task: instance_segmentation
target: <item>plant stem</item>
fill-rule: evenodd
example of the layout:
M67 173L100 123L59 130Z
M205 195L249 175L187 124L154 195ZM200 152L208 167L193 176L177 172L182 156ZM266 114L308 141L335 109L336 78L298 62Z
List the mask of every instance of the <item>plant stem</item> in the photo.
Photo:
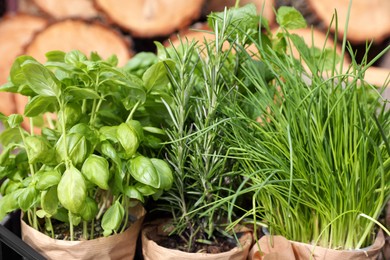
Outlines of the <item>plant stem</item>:
M55 236L53 226L51 220L51 218L49 217L45 217L46 221L46 223L48 223L51 234L51 236L54 240Z
M126 120L126 123L130 121L131 119L132 121L132 118L135 112L138 108L141 103L141 102L139 99L132 109L128 116Z
M87 221L83 221L83 238L86 240L88 240L88 223Z
M94 239L94 235L95 225L95 219L92 219L91 223L91 227L90 238L91 240Z
M73 217L71 212L69 211L68 210L69 225L70 233L70 237L71 241L74 241L74 232L73 221Z

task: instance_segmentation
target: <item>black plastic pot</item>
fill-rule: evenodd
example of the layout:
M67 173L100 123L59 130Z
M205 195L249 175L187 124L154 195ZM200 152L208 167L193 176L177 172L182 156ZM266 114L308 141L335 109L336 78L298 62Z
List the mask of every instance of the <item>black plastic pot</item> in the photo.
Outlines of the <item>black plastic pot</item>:
M44 260L45 258L33 249L23 241L20 237L20 213L21 212L17 211L6 216L0 223L0 260L17 260L21 259L36 260Z

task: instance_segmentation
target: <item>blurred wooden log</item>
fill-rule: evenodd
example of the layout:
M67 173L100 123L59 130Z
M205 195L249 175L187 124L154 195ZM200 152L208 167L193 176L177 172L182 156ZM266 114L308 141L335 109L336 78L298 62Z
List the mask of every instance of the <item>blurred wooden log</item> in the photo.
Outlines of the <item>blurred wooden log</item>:
M56 19L62 19L72 17L77 17L87 19L93 18L98 16L98 11L94 7L93 0L32 0L39 9L50 16Z
M136 37L146 38L169 35L177 30L187 27L191 22L199 17L204 0L193 0L189 1L177 0L101 0L94 0L98 9L105 13L109 21L116 24L129 32Z
M113 29L96 22L90 22L80 19L67 19L52 23L43 30L36 34L29 44L26 46L25 53L32 56L41 62L45 62L45 53L52 50L61 50L66 52L77 49L89 56L91 51L95 51L104 58L107 58L112 55L117 55L120 65L124 65L131 56L132 54L130 40L126 38L117 31L113 30Z
M347 36L348 40L354 43L359 43L373 40L376 42L380 42L388 36L390 35L390 0L374 0L370 1L366 0L353 0L349 19ZM350 0L308 0L308 2L318 16L325 24L325 26L329 26L335 9L337 11L338 23L338 32L340 36L344 35L345 24L347 19L348 7ZM333 22L330 29L335 30L335 23Z
M43 28L47 25L47 21L40 17L23 14L18 14L16 15L9 15L4 17L0 22L0 84L6 83L13 62L17 56L23 54L23 48L32 38L34 33ZM9 115L16 112L16 106L13 94L0 92L0 112Z
M256 4L255 5L259 14L261 13L269 22L270 26L273 23L275 19L275 15L274 10L275 0L241 0L240 2L240 6L243 6L250 3ZM235 6L236 0L209 0L205 2L204 15L207 15L212 12L219 12L223 11L225 7L229 8Z

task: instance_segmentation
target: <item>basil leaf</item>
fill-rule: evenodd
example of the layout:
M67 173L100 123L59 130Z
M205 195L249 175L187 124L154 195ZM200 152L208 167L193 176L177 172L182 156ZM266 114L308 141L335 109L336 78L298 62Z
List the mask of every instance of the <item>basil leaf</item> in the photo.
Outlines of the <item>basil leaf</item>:
M57 187L51 187L51 188L41 193L41 206L44 211L49 214L52 215L56 214L58 207L58 202L59 204L57 193Z
M130 158L135 155L136 152L139 146L139 140L135 131L135 130L126 123L123 123L118 126L117 131L117 136L118 140L124 149L126 153L126 158Z
M144 202L144 198L142 193L136 188L133 186L126 186L124 190L124 194L128 197L132 199L134 199L138 200L142 202Z
M124 209L122 205L117 201L115 201L115 203L107 210L103 216L102 221L102 227L104 230L104 236L108 236L112 234L112 232L116 232L119 228L124 216Z
M109 166L108 161L104 158L100 156L93 154L92 153L85 161L83 165L81 170L82 174L86 177L86 179L93 183L99 187L104 190L108 190L109 188L108 182L110 178Z
M51 112L53 109L52 105L56 103L57 99L54 97L40 96L36 96L29 100L25 107L24 114L25 116L29 117L33 117L37 116L46 112Z
M18 189L20 190L16 190L11 193L4 196L0 199L0 220L1 220L9 213L19 208L18 199L19 195L23 192L23 189Z
M84 206L85 201L87 196L87 191L85 182L80 171L73 166L65 171L59 183L57 188L58 194L58 198L61 204L67 209L71 212L77 214L81 211Z
M154 188L159 188L160 186L160 179L158 174L151 160L148 158L140 155L128 161L128 165L130 172L131 175L138 181L142 183L153 187Z
M89 197L87 197L85 201L84 207L80 213L81 218L86 221L92 221L96 216L98 212L98 206L96 201Z
M37 190L32 186L28 186L27 188L23 189L18 198L18 203L21 210L26 211L32 207L37 202L38 198L37 199L38 194Z
M27 84L26 76L25 75L22 69L22 64L26 61L33 61L37 62L34 58L30 56L22 55L15 59L15 61L14 61L10 71L10 78L11 82L15 85L20 85Z
M60 93L61 93L60 88L60 83L55 77L52 72L42 65L36 62L25 62L22 66L22 70L25 76L29 86L33 91L40 95L47 97L59 97Z
M37 185L35 187L39 190L45 190L51 187L56 185L60 182L61 178L61 174L56 170L46 170L48 171L39 172L35 175L39 174L38 180L35 185Z
M284 28L290 30L303 28L307 27L305 19L300 12L293 7L285 6L281 6L278 10L276 16L276 20L279 25Z
M143 75L142 79L144 83L144 85L148 92L150 92L157 89L162 90L166 89L169 82L167 67L171 68L169 69L174 69L175 63L171 60L166 60L157 63L148 68Z
M99 99L101 98L97 92L91 89L87 88L82 88L74 86L67 86L65 90L66 94L70 96L69 98L70 98L75 101L85 99Z
M155 168L156 169L160 179L160 189L168 190L171 188L173 181L173 176L172 171L168 163L163 160L154 158L151 159L151 160Z

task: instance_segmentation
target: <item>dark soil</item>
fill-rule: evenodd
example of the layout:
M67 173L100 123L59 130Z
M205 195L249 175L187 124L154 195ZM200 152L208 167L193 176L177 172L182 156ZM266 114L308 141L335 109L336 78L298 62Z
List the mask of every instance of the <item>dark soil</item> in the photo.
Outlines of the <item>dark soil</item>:
M147 232L147 237L155 242L159 245L166 248L179 250L184 252L193 253L206 253L215 254L229 251L237 246L237 241L235 237L227 237L217 233L212 239L208 239L206 234L199 233L194 237L192 242L187 242L190 240L188 236L188 232L181 232L182 236L177 235L173 235L169 236L166 230L165 231L161 223L160 225L154 225L152 229ZM242 233L237 233L237 240L241 237Z
M54 238L60 240L70 240L70 232L69 225L70 224L57 221L52 221L54 232ZM86 240L83 236L83 224L81 223L77 226L73 226L74 232L74 240ZM94 224L94 231L93 238L96 238L103 237L103 229L101 228L100 221L96 221ZM88 228L89 233L91 229L91 224L89 224Z
M191 253L208 253L215 254L229 251L238 245L234 239L222 237L218 237L211 241L210 240L211 244L208 244L196 242L192 243L190 251L188 250L186 241L185 241L177 235L166 237L158 241L156 241L160 246L171 249L175 249Z

